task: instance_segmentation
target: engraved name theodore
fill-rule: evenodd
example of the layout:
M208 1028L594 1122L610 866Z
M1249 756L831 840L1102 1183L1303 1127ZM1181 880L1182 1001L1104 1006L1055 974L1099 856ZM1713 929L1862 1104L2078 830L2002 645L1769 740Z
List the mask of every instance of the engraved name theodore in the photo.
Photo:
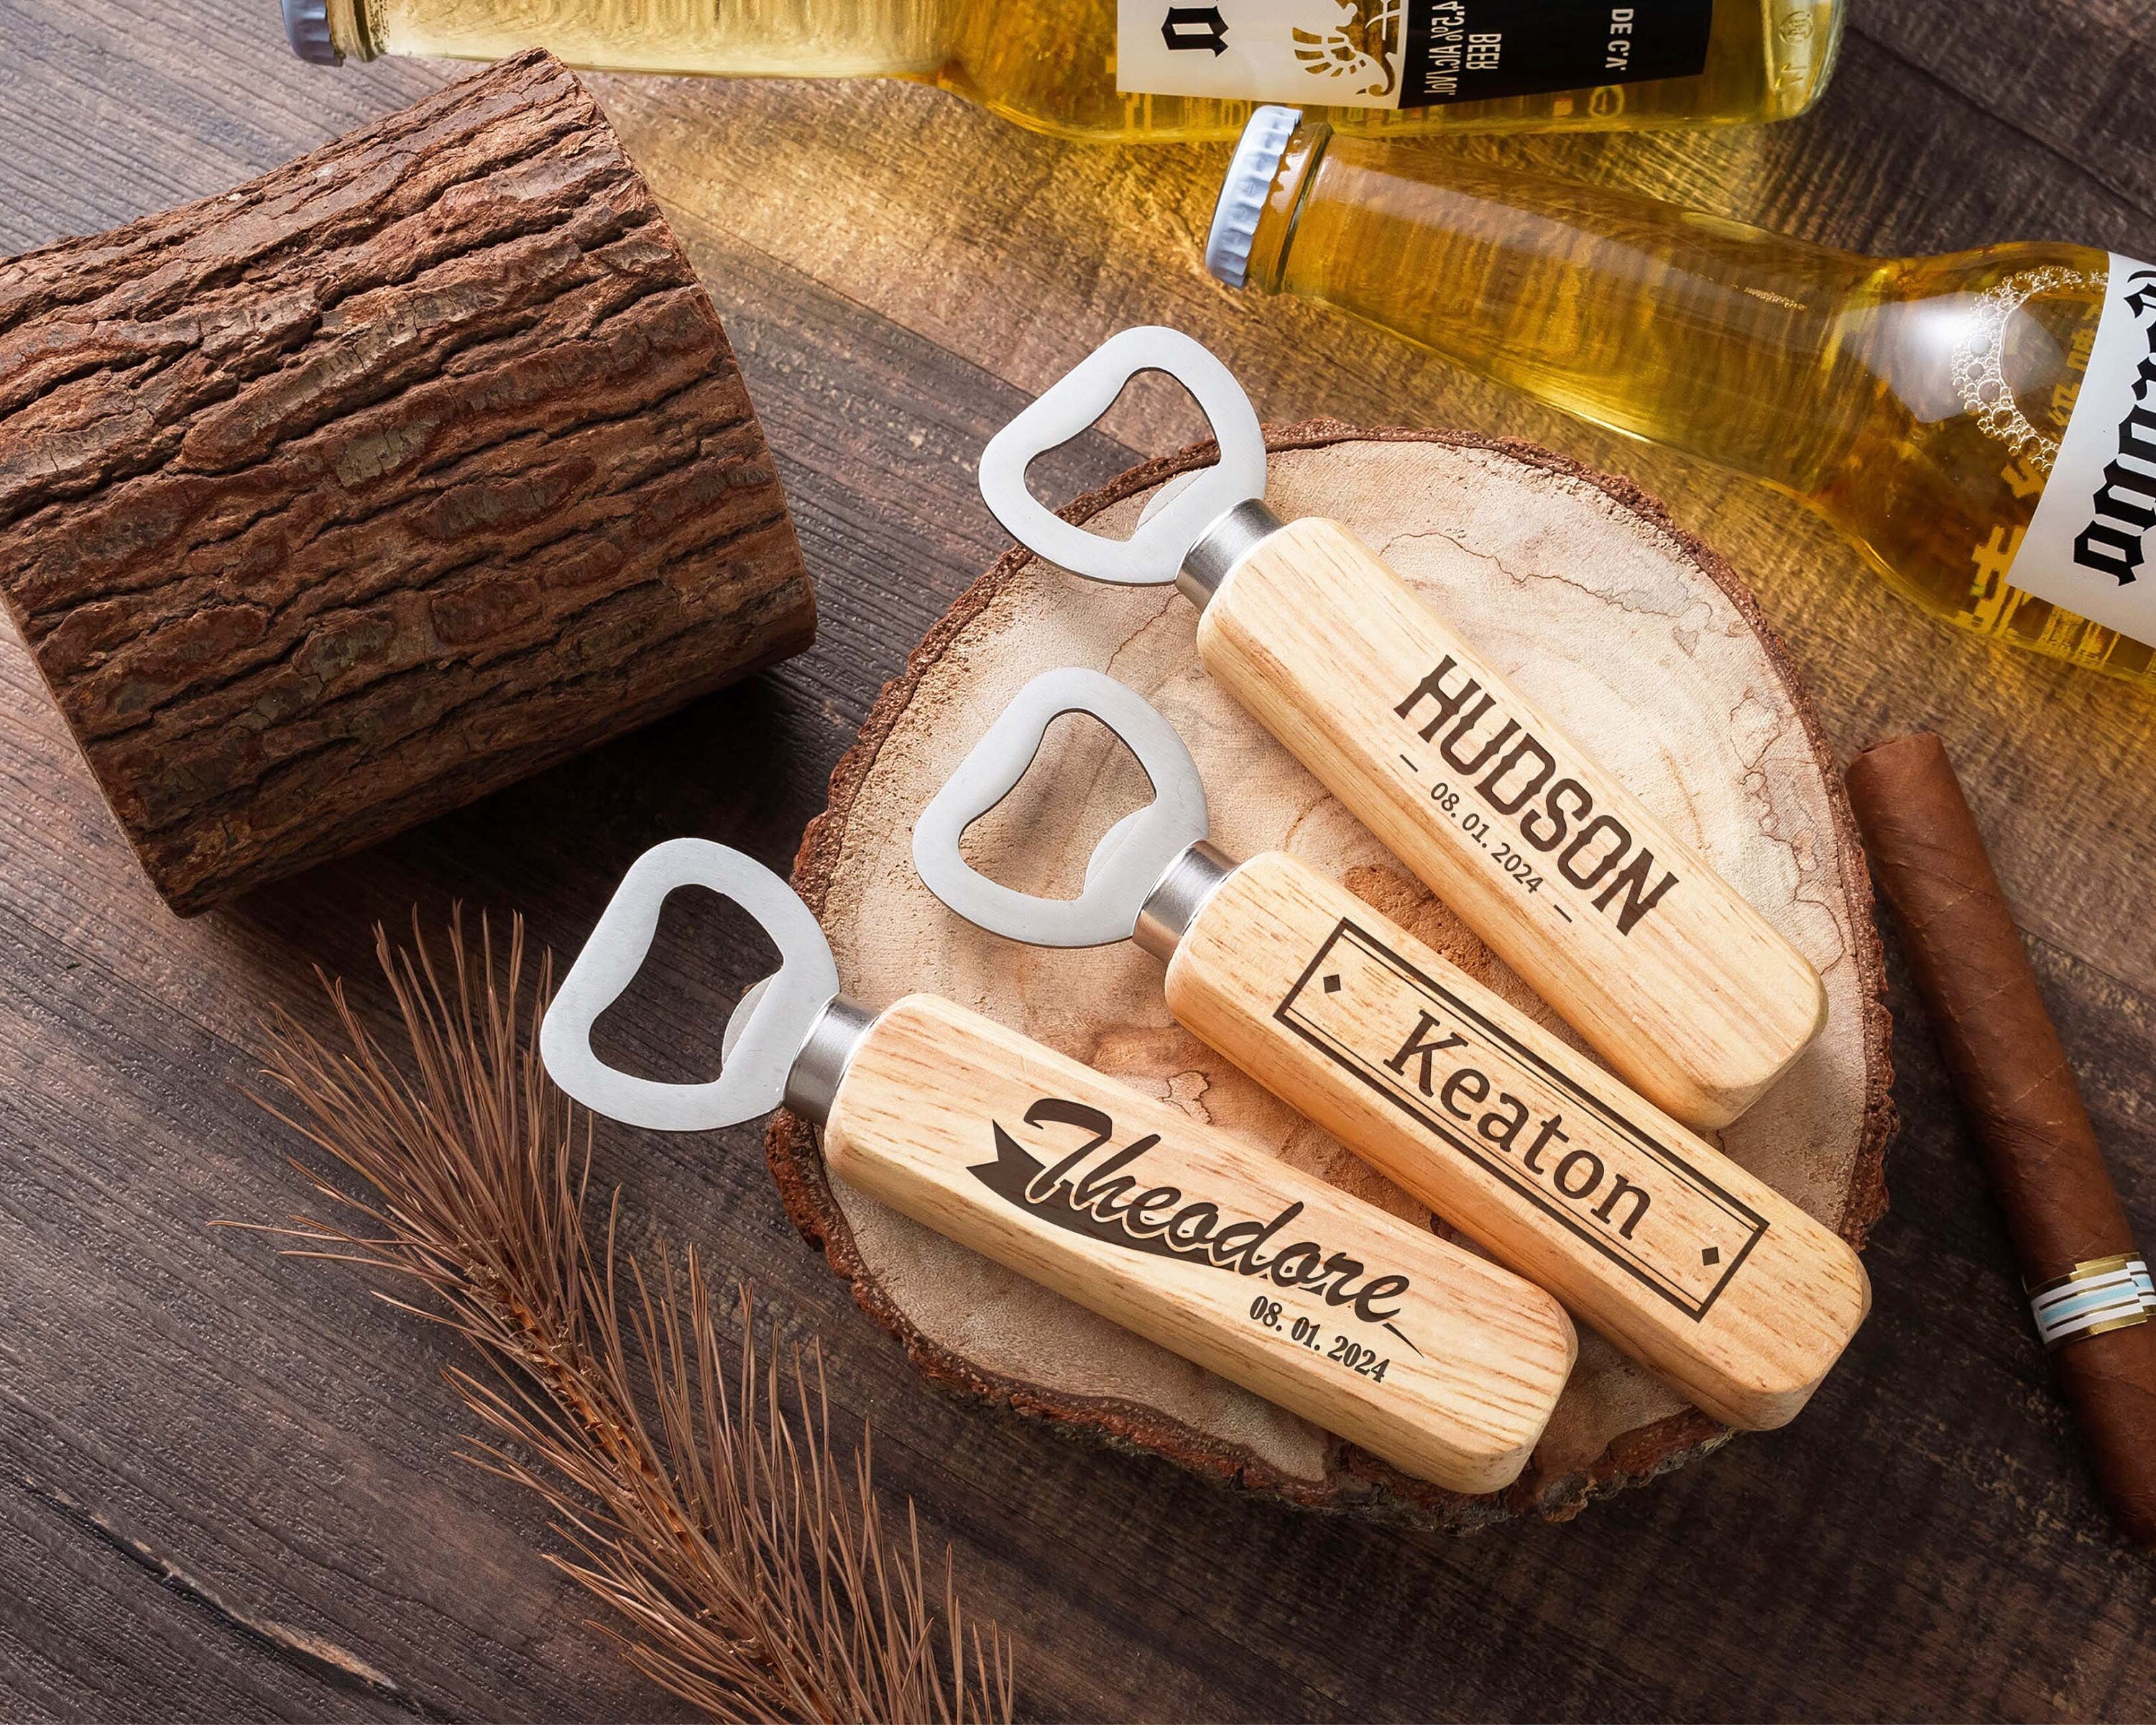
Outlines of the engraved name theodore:
M1672 1147L1595 1096L1358 925L1343 918L1327 937L1273 1016L1383 1098L1446 1151L1466 1157L1696 1321L1704 1319L1767 1228L1766 1220L1701 1173Z
M1293 1201L1268 1219L1240 1216L1202 1194L1148 1183L1134 1172L1135 1165L1163 1141L1152 1132L1117 1147L1114 1120L1106 1112L1072 1099L1043 1096L1025 1110L1024 1124L1037 1132L1057 1127L1075 1128L1077 1141L1039 1161L998 1122L991 1122L994 1160L970 1167L970 1173L1004 1200L1050 1224L1106 1245L1265 1281L1281 1289L1320 1296L1326 1305L1388 1332L1419 1353L1420 1349L1397 1324L1412 1277L1373 1266L1316 1239L1296 1237L1306 1206Z

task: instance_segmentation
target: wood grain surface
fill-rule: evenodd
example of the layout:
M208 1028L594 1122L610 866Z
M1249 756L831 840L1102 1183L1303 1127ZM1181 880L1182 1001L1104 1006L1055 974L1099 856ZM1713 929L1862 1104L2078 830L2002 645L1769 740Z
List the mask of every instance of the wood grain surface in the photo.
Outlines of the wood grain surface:
M1168 968L1165 996L1177 1019L1363 1155L1374 1167L1541 1286L1714 1417L1741 1428L1778 1427L1794 1417L1846 1346L1869 1307L1869 1286L1855 1250L1830 1227L1630 1091L1539 1024L1306 865L1278 851L1251 859L1209 899ZM1458 1154L1455 1140L1485 1152L1487 1163ZM1330 986L1314 982L1322 956Z
M1586 1039L1636 1091L1690 1126L1718 1128L1740 1116L1797 1058L1825 1024L1826 995L1811 965L1732 886L1720 879L1584 746L1519 695L1503 675L1338 523L1306 517L1249 552L1204 612L1197 633L1199 658L1298 759ZM1518 826L1502 828L1548 885L1532 894L1432 798L1433 779L1476 779L1486 799L1515 814L1546 784L1549 792ZM1521 758L1531 744L1542 769Z
M931 995L914 994L882 1010L850 1060L824 1132L825 1148L838 1178L978 1253L1364 1448L1412 1476L1460 1491L1501 1491L1522 1472L1563 1391L1577 1351L1572 1322L1549 1294L1416 1224L1367 1202L983 1016ZM1337 1250L1353 1266L1330 1276L1340 1300L1294 1291L1295 1276L1334 1262ZM1306 1345L1300 1325L1323 1322L1322 1342L1353 1343L1363 1368L1342 1365L1342 1349ZM1194 1242L1232 1238L1245 1250L1207 1253ZM1383 1285L1387 1299L1346 1301L1353 1286L1369 1294ZM1264 1261L1286 1273L1286 1283L1248 1266ZM1000 1177L998 1199L987 1199L983 1182ZM1119 1194L1132 1208L1111 1221Z
M365 978L370 922L465 901L526 910L543 939L572 946L632 856L660 837L701 833L784 868L837 757L911 644L1004 545L974 495L969 465L988 434L1105 333L1142 317L1176 321L1219 347L1270 418L1452 424L1527 436L1639 478L1748 573L1843 751L1922 724L1947 735L2144 1243L2156 1234L2156 921L2146 914L2156 701L1963 638L1896 602L1843 542L1782 499L1578 426L1316 307L1231 297L1194 269L1220 149L1109 152L1035 139L932 90L603 79L593 84L719 305L773 446L823 605L818 647L783 669L380 848L182 925L144 884L21 647L0 643L0 1710L14 1717L594 1719L668 1716L588 1627L583 1600L530 1558L549 1536L528 1502L454 1461L460 1416L437 1373L457 1350L336 1271L285 1261L213 1220L271 1217L308 1203L287 1135L239 1097L256 1014L275 1002L312 1010L311 963ZM627 1212L757 1277L789 1335L824 1334L844 1420L872 1416L885 1485L918 1497L926 1539L952 1541L968 1599L1016 1630L1030 1714L1110 1719L1641 1717L2138 1718L2156 1692L2156 1574L2106 1526L2030 1331L2005 1241L1897 957L1890 957L1903 1132L1889 1171L1896 1203L1867 1251L1876 1311L1802 1419L1573 1522L1447 1540L1312 1517L936 1398L791 1235L749 1127L718 1140L604 1134L597 1178L624 1185ZM1840 74L1816 113L1777 129L1471 148L1640 187L1833 244L1905 254L2012 237L2060 237L2156 256L2156 18L2135 0L1857 0ZM389 63L327 72L293 62L269 0L0 0L0 248L12 252L223 190L439 85L452 69ZM680 1077L708 1067L732 995L765 967L752 950L711 962L728 926L686 912L661 930L675 971L623 1003L619 1054ZM1042 473L1068 494L1190 434L1166 397L1141 390Z

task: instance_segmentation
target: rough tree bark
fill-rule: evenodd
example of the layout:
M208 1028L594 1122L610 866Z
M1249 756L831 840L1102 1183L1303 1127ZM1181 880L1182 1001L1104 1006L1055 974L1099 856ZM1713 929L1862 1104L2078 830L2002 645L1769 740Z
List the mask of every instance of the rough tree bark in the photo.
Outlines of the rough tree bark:
M1892 1123L1889 1029L1870 885L1840 781L1794 671L1732 569L1633 486L1530 446L1444 433L1367 432L1330 422L1273 429L1268 499L1286 517L1322 512L1345 520L1743 892L1821 970L1831 1004L1820 1040L1719 1142L1737 1159L1859 1245L1885 1205L1881 1161ZM1234 856L1281 847L1329 874L1563 1034L1556 1018L1205 675L1194 658L1195 611L1171 589L1114 589L1076 579L1014 550L954 606L881 697L802 845L794 883L824 922L848 993L873 1006L916 988L944 993L1410 1218L1430 1214L1168 1019L1158 963L1131 947L1040 952L979 933L927 896L909 860L912 819L1013 693L1041 670L1068 663L1106 670L1155 701L1188 740L1207 783L1214 838ZM827 1177L813 1132L782 1113L767 1136L768 1158L793 1220L930 1376L1003 1405L1165 1454L1191 1467L1303 1503L1459 1527L1523 1512L1553 1517L1707 1451L1729 1434L1584 1328L1579 1364L1527 1473L1507 1493L1466 1498L1413 1481L1298 1420L952 1245ZM1117 814L1151 797L1136 763L1090 721L1061 721L1032 773L968 839L977 865L1021 891L1073 895L1097 837ZM1209 444L1136 470L1065 511L1111 534L1127 531L1153 487L1213 456Z
M610 126L574 76L536 52L470 79L225 195L0 264L0 592L152 882L184 914L451 809L808 644L814 603L775 469L716 312Z

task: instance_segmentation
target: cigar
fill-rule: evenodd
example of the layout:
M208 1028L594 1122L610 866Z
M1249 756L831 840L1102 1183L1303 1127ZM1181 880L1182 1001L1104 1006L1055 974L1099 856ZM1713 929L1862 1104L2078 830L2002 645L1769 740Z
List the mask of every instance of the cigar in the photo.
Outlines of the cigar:
M2051 1351L2058 1382L2074 1413L2092 1467L2120 1526L2138 1543L2156 1549L2156 1293L2098 1148L2080 1092L1971 814L1938 737L1924 732L1878 745L1856 758L1847 783L1875 871L1902 924L1907 957L2005 1216L2040 1337Z

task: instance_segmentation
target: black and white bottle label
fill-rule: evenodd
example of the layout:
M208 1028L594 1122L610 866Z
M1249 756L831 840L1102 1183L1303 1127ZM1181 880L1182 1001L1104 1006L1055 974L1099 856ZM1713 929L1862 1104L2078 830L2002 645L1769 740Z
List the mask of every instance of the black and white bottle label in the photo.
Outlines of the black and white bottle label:
M1118 0L1117 90L1313 105L1402 109L1600 87L1699 74L1705 65L1714 0Z
M2078 394L2032 520L2018 545L2005 578L2011 585L2141 642L2156 640L2156 267L2112 254L2099 321Z

